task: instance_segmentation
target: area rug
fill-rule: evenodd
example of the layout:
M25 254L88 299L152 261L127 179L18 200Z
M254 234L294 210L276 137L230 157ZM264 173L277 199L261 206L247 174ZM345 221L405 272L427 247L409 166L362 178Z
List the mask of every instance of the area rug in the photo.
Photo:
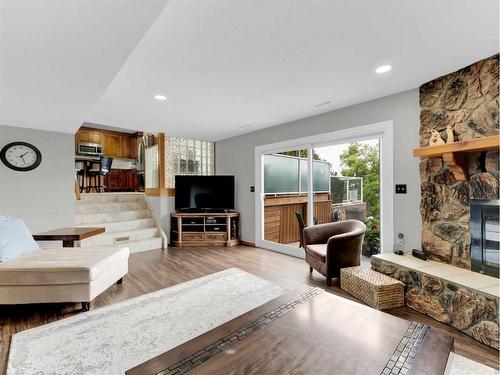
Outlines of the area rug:
M273 299L283 294L285 290L265 280L236 268L226 270L142 296L97 309L39 327L15 334L12 338L7 371L7 375L84 374L107 375L122 374L129 369Z

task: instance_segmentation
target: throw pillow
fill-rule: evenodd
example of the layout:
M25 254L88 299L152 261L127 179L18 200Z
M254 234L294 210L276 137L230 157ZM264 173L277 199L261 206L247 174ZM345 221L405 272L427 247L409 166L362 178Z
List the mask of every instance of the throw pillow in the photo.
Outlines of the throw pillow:
M39 250L39 246L34 240L29 230L21 219L15 219L9 218L7 219L0 220L0 261L4 261L29 253Z

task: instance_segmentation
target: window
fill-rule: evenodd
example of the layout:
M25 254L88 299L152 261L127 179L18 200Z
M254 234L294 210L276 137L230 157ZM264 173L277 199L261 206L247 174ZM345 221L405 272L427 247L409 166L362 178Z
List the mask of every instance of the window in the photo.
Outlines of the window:
M175 188L175 175L214 175L214 143L212 142L181 137L166 137L165 148L166 162L165 186L168 188Z

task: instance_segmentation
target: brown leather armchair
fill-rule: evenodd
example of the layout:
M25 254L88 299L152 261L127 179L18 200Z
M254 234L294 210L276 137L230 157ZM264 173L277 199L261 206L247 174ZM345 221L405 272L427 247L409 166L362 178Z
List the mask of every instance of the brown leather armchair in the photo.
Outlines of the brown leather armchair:
M312 226L304 228L305 258L310 267L310 273L314 269L326 277L327 285L331 286L331 279L335 277L339 277L341 268L356 266L360 265L360 259L364 235L366 230L366 226L363 222L355 220L347 220L338 222L322 224Z

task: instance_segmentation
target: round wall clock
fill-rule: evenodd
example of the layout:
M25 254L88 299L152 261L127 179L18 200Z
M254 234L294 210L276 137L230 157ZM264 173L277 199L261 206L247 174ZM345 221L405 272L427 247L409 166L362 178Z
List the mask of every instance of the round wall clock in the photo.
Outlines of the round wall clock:
M0 153L0 159L7 167L16 171L29 171L35 169L40 165L42 158L40 151L34 146L25 142L12 142L3 147Z

